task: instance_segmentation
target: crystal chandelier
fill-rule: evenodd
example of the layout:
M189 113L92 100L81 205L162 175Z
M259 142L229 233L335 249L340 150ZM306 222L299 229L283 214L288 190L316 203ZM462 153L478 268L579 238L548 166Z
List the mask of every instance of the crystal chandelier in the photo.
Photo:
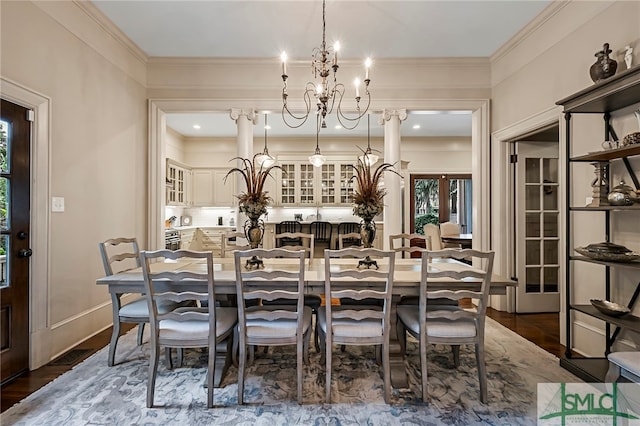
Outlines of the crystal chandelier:
M369 89L369 70L371 63L371 58L366 58L365 65L364 92L366 99L366 106L362 111L360 104L360 79L355 79L355 99L356 115L346 116L342 110L342 101L345 94L345 86L337 81L339 43L337 41L332 48L326 46L326 37L325 0L323 0L322 27L322 45L313 49L312 54L312 71L315 81L307 81L303 97L307 110L301 115L297 115L289 110L287 102L288 97L287 88L287 56L284 51L281 56L282 62L282 77L284 84L282 95L283 103L282 114L283 120L288 127L297 128L303 125L309 117L313 98L317 107L316 114L322 117L321 127L326 128L325 116L331 114L335 107L338 120L341 126L351 131L357 126L361 118L367 113L371 100ZM292 123L288 122L287 117ZM331 70L333 74L331 79Z
M326 161L326 157L321 154L319 146L319 138L320 128L319 115L317 115L316 136L316 146L315 153L309 157L309 162L315 167L321 167Z
M370 115L367 115L367 148L363 155L358 158L367 166L370 166L374 164L379 160L379 156L373 153L370 144Z
M267 131L269 128L267 121L267 112L264 115L264 127L265 131L264 142L264 148L263 152L256 156L256 161L258 165L264 168L267 168L271 166L275 163L275 159L271 156L270 156L267 145Z

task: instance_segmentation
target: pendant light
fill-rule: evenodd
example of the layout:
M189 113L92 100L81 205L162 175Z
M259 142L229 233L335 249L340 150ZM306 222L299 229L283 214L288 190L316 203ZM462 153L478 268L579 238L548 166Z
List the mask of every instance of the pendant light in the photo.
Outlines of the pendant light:
M270 156L267 145L267 131L269 127L267 121L267 112L264 115L264 127L265 131L264 142L264 148L263 152L256 157L257 165L262 167L267 168L271 166L275 163L275 159L271 156Z
M367 149L363 155L358 158L367 166L370 166L374 164L379 160L379 156L373 153L370 144L370 115L367 115Z
M321 154L319 147L319 142L320 122L319 115L317 115L317 119L316 140L316 146L315 153L309 157L309 162L315 167L321 167L326 161L326 157Z

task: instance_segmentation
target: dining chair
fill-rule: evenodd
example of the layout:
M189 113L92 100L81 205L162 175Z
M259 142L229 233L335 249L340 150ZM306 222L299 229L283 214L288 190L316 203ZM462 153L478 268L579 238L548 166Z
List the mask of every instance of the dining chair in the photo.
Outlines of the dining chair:
M365 249L348 248L341 250L325 250L325 293L328 298L348 298L356 300L371 299L380 301L382 305L345 305L333 306L330 302L319 309L318 316L321 338L321 345L324 350L324 358L326 366L326 403L331 403L332 351L333 344L346 345L376 345L376 351L381 350L385 402L389 404L391 391L389 357L390 311L395 263L395 252L369 248ZM375 257L380 269L358 269L358 263L352 257ZM349 288L334 286L334 280L348 278L354 282Z
M213 407L214 378L217 344L227 340L227 351L230 352L233 331L237 323L237 310L232 307L216 307L213 267L213 256L211 252L198 252L187 250L171 251L167 250L141 251L140 256L143 272L147 303L150 314L151 348L147 389L147 408L153 407L155 386L157 374L160 348L164 348L169 369L170 367L170 348L180 349L203 347L208 348L207 379L207 408ZM205 261L206 267L200 272L174 270L156 272L151 266L158 260L168 260L175 261L186 260ZM158 306L166 301L177 302L194 301L206 303L207 307L181 307L169 312L160 312ZM194 279L206 283L206 290L194 289L193 284Z
M397 335L402 348L406 347L406 331L418 339L419 344L422 396L423 401L427 402L427 344L444 344L453 346L455 367L459 367L459 345L471 344L475 346L480 392L480 398L483 403L487 403L487 384L484 351L484 338L486 313L493 266L494 253L468 249L464 250L446 249L438 252L426 251L422 253L421 266L420 298L419 305L397 305ZM439 304L434 308L430 308L431 300L444 298L458 301L463 298L477 299L479 304L473 309L463 309L456 306L446 306ZM432 290L430 284L435 280L451 280L471 282L468 290ZM480 267L472 267L461 263L459 270L442 271L430 266L439 261L451 262L453 260L467 259L475 262Z
M221 246L221 257L225 258L227 253L232 252L236 250L244 250L250 248L250 244L239 244L242 240L246 241L246 237L243 232L235 231L230 231L223 233L222 237Z
M248 345L282 346L287 345L296 345L297 367L297 402L302 405L303 373L303 362L308 363L308 347L311 328L311 309L304 305L305 261L305 252L301 250L294 251L282 249L253 249L234 252L238 311L238 325L236 329L237 343L239 347L238 374L238 405L243 404L244 388L247 361L246 350ZM258 300L269 301L287 299L295 301L295 305L249 306L248 302ZM244 267L246 259L256 256L264 261L265 268L248 270Z
M332 225L330 222L322 221L314 221L310 223L310 231L314 236L315 245L319 243L326 244L327 249L331 249L332 235Z
M303 250L310 266L313 261L315 250L315 238L314 234L298 233L284 233L275 235L275 240L278 241L285 239L292 241L298 240L302 243L299 245L283 245L279 247L286 250ZM319 295L309 294L304 294L304 305L310 307L312 311L312 315L317 318L318 309L322 303L322 299ZM295 304L295 300L276 300L271 303L274 304ZM314 335L314 344L316 351L320 350L317 332ZM265 302L264 303L269 304L269 302Z
M444 222L440 224L440 232L441 238L449 236L454 237L458 237L460 234L460 225L456 223L450 222ZM456 248L461 249L462 245L458 243L442 242L443 248Z
M146 298L142 295L127 303L122 305L122 294L111 293L113 321L112 333L110 341L108 359L108 366L114 366L116 349L120 335L122 323L138 323L137 344L142 345L145 324L149 322L149 314ZM118 237L98 243L106 277L121 272L141 267L139 255L140 251L136 238ZM164 302L158 306L159 311L165 313L174 309L180 305L173 302Z
M609 368L605 377L605 383L612 383L617 382L622 378L635 383L640 383L640 351L620 351L618 352L612 352L607 355L609 363Z
M343 238L344 243L345 247L348 245L361 245L361 240L359 235L360 231L360 224L356 222L342 222L338 224L337 233L338 237L336 243L336 249L340 249L339 244L340 235L349 234L358 234L357 240L356 238L348 239L350 238Z
M283 221L276 224L275 234L292 233L298 233L302 232L302 224L298 221ZM298 239L291 239L286 238L279 240L281 241L276 240L276 249L284 245L301 245L301 241Z
M401 254L403 259L408 253L411 258L414 252L420 254L423 250L431 250L430 236L427 236L415 233L410 234L405 233L389 235L389 249Z
M358 247L362 246L362 242L361 238L360 233L347 233L345 234L338 234L338 249L343 249L349 247L357 246Z
M438 225L428 223L423 226L424 235L430 237L431 246L431 250L436 251L443 249L440 233L440 229Z

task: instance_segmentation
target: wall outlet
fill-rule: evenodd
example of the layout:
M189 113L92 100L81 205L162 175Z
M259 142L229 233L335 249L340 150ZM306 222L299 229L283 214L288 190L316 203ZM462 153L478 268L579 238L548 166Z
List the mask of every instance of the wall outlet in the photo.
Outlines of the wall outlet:
M64 203L64 197L52 197L52 212L64 212L65 208Z

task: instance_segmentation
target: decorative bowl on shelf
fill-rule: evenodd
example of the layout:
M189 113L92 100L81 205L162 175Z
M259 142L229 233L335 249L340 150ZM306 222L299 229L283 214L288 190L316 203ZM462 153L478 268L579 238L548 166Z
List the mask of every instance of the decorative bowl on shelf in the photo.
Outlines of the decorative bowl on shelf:
M602 261L621 262L632 262L640 260L640 253L632 252L631 251L622 253L590 251L585 247L576 247L575 251L581 254L586 257L596 260Z
M593 306L603 314L612 316L617 317L621 317L626 315L630 313L630 309L625 306L612 302L604 300L594 299L589 300Z

